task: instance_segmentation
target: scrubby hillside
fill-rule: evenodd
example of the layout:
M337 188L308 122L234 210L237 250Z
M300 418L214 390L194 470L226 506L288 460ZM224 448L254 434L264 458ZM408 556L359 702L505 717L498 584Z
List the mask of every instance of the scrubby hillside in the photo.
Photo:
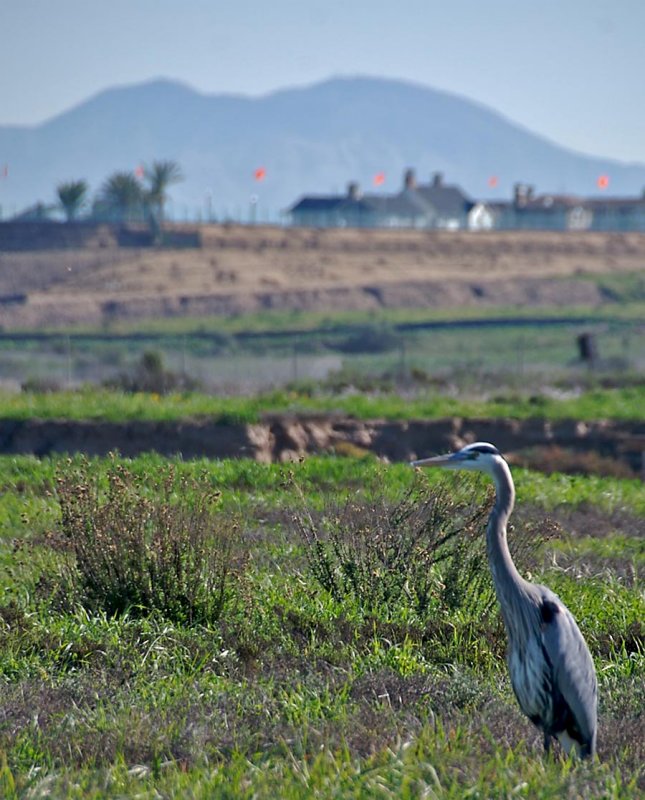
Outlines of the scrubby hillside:
M645 236L640 234L611 234L526 232L464 233L368 230L318 230L212 225L200 229L202 247L187 249L122 248L117 245L52 251L0 253L1 324L7 329L84 323L97 324L120 319L243 313L271 309L316 310L488 306L532 306L596 305L617 299L615 294L605 289L606 278L614 282L645 270Z

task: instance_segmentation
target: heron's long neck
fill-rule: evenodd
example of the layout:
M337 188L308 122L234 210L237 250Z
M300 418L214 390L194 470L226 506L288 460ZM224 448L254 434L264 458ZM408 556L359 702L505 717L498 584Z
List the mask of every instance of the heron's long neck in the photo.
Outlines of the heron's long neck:
M522 594L526 582L520 576L512 559L508 546L506 532L507 523L514 506L515 493L513 481L508 465L504 462L495 466L492 476L496 487L496 497L494 506L489 518L487 529L487 548L489 563L497 595L507 627L509 627L509 619L513 616L510 612Z

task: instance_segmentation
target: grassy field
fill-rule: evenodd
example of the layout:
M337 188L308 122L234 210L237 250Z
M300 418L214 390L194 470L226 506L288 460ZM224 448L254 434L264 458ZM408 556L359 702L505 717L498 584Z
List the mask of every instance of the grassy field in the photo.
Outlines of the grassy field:
M558 396L521 394L517 390L500 389L487 401L469 400L421 388L409 397L393 391L354 392L344 393L313 386L297 386L288 391L278 391L246 397L225 397L194 393L173 394L162 397L156 394L87 389L81 391L44 393L40 392L0 393L0 418L11 419L48 418L89 419L117 421L141 419L152 420L174 420L186 418L205 418L229 420L233 422L255 422L266 412L342 413L365 419L382 418L391 419L432 418L450 416L566 419L595 420L599 419L642 420L645 403L645 386L639 385L608 389L597 388L579 393L563 392Z
M90 336L94 334L145 335L189 336L194 333L221 333L231 335L249 332L259 333L267 331L288 335L290 331L296 331L333 328L338 326L380 324L390 325L471 319L487 320L496 319L540 319L547 320L564 317L581 320L639 322L645 315L645 279L640 271L618 275L584 276L585 280L597 281L615 296L615 302L601 306L543 306L517 305L480 307L410 308L384 308L377 310L319 311L305 310L273 310L231 315L198 317L184 316L132 321L114 320L102 325L69 325L64 328L39 327L37 331L61 335L72 333Z
M198 319L183 318L144 322L137 326L120 324L105 330L70 330L46 335L40 330L35 338L6 335L0 337L0 369L4 380L17 383L42 382L67 387L87 383L99 384L133 371L145 352L156 351L174 373L185 375L208 391L226 395L264 391L307 380L344 378L352 381L383 380L392 383L411 375L457 386L462 395L472 394L480 384L508 383L532 391L547 383L579 384L610 379L617 383L644 367L645 338L642 327L643 303L620 303L604 309L566 308L559 309L503 308L461 311L404 309L349 313L281 312ZM578 360L577 337L583 332L595 334L598 356L593 370ZM461 319L462 326L435 328L400 328L453 322ZM464 326L477 321L477 327Z
M505 637L495 605L483 551L481 508L489 501L485 482L461 476L418 476L404 465L385 467L370 459L314 458L290 467L241 461L183 463L148 455L132 461L0 457L0 796L73 798L346 797L429 797L632 798L645 789L645 659L642 579L645 502L641 482L516 472L518 506L509 540L522 572L553 587L574 612L594 656L600 683L599 760L577 765L559 758L544 761L539 734L516 708L504 665ZM436 544L436 526L425 525L433 508L438 528L453 535L444 546ZM386 546L392 534L405 558L397 561Z

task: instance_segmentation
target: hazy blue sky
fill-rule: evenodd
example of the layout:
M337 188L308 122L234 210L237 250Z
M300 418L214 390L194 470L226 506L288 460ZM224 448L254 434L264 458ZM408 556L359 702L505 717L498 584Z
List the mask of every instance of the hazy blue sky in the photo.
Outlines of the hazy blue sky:
M308 84L333 75L361 74L403 78L476 99L534 131L579 151L645 163L645 4L644 0L289 0L31 0L0 0L0 124L39 122L112 85L134 83L161 76L178 79L206 93L232 92L255 95L292 85Z

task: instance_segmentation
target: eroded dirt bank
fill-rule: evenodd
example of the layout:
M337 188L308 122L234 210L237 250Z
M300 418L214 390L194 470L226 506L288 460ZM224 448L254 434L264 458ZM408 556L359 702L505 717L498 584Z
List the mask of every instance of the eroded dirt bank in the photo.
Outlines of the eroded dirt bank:
M90 455L104 455L116 450L126 457L152 451L168 456L223 458L248 457L264 463L294 460L311 453L331 452L354 448L353 452L368 451L391 461L406 461L429 454L451 450L473 440L492 441L506 454L532 447L556 446L580 452L591 452L628 463L635 472L641 470L642 452L645 448L645 422L580 421L568 420L553 422L537 418L525 420L452 418L404 421L364 420L332 415L293 416L289 415L267 415L257 424L232 424L206 420L190 420L167 422L137 421L118 423L90 421L48 420L0 420L0 452L7 454L32 454L43 456L55 453L84 453Z

